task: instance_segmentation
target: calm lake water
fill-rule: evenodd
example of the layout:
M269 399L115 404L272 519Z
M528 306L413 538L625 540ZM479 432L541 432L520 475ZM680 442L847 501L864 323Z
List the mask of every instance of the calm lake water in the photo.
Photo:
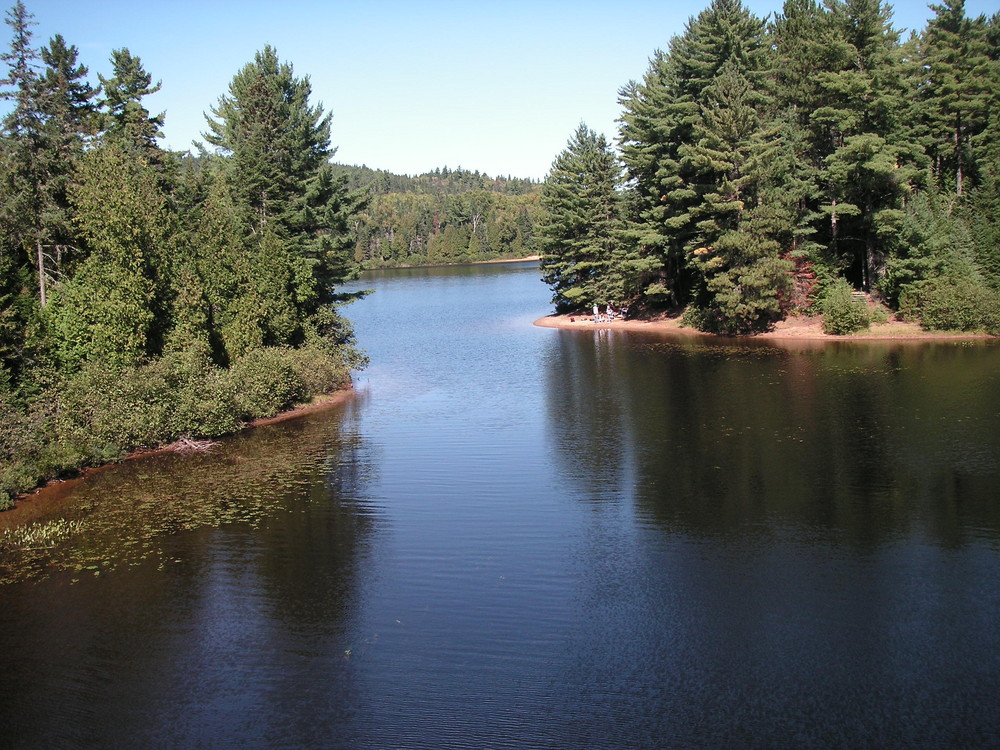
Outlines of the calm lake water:
M60 507L82 529L56 550L37 550L7 561L0 599L0 744L11 747L503 748L990 747L1000 746L1000 347L991 342L782 344L531 326L548 311L548 291L530 264L381 272L357 284L378 291L347 309L372 365L356 377L358 395L342 407L234 437L206 455L136 460L89 477Z

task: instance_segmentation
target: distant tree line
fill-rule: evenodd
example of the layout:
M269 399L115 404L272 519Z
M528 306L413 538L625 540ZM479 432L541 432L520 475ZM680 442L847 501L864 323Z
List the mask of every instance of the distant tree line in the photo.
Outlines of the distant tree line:
M470 262L494 259L523 257L537 253L536 226L541 185L534 181L510 177L493 178L476 171L441 169L413 177L396 175L363 167L336 166L336 170L347 178L350 186L367 191L367 205L354 218L354 260L366 268Z
M847 328L868 325L858 297L866 296L934 328L1000 331L1000 16L968 18L962 0L943 0L923 31L903 41L892 25L890 5L876 0L790 0L768 21L756 17L737 0L715 0L661 51L656 51L643 78L623 86L617 148L582 124L555 160L542 191L543 216L539 228L543 273L559 310L630 301L635 307L686 310L686 320L704 331L746 334L767 329L783 316L816 304L832 319L858 319Z
M311 86L268 46L240 70L207 116L206 147L196 155L167 152L158 145L165 115L149 113L143 101L160 87L128 48L113 51L109 73L93 87L76 48L58 35L36 48L31 15L19 0L5 16L12 42L0 57L8 70L0 85L8 106L0 135L0 503L41 480L78 467L116 458L131 448L232 431L243 421L270 414L315 394L349 384L349 369L364 359L354 348L350 328L337 311L336 284L355 272L353 223L365 200L331 164L330 115L311 102Z

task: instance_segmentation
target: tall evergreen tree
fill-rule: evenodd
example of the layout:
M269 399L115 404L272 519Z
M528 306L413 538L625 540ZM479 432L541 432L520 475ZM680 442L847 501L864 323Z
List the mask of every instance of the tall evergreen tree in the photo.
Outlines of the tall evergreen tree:
M41 51L41 58L46 66L39 83L42 93L42 106L45 122L47 168L45 191L45 212L42 218L50 243L52 265L54 276L58 277L72 270L72 262L80 260L68 193L70 184L84 152L85 143L98 131L98 111L95 99L99 92L86 81L87 67L78 63L78 49L74 46L68 46L62 36L57 33Z
M264 307L295 310L300 325L294 331L284 324L271 332L281 340L267 343L293 343L312 334L333 333L337 326L329 321L329 307L334 299L333 285L351 273L354 267L347 219L359 206L360 198L348 193L345 178L335 177L329 161L334 151L330 147L330 115L324 113L322 105L310 105L311 85L308 77L297 78L290 63L280 63L276 51L268 46L234 76L228 91L206 117L209 129L204 138L228 157L222 174L252 252L274 261L273 277L283 279L287 269L289 284L276 286L258 277L242 280L262 293L277 295ZM249 272L268 274L258 263Z
M106 109L107 119L105 130L107 137L118 140L143 152L156 163L162 158L156 141L163 135L161 129L164 123L164 113L152 115L142 102L143 98L160 91L161 83L152 84L152 75L145 70L140 58L134 55L126 48L112 50L111 62L114 74L110 77L98 76L104 91L103 105Z
M902 219L902 205L919 161L920 150L908 137L903 117L905 100L898 48L898 34L891 25L891 8L879 0L835 0L830 3L831 20L838 35L837 68L819 74L825 104L813 113L822 160L820 209L827 220L821 225L829 250L829 258L836 270L845 272L854 285L867 291L873 290L882 273L890 245Z
M966 183L970 176L976 179L976 163L973 153L973 141L986 129L990 112L1000 97L995 90L996 79L990 75L992 62L988 54L987 25L985 18L970 19L965 16L964 0L945 0L943 4L930 6L936 12L919 40L919 61L924 77L918 90L919 117L927 132L925 146L932 159L937 178L948 185L960 197L967 191Z
M543 280L553 289L553 301L559 309L586 308L593 304L605 304L622 300L624 291L615 259L619 230L619 199L617 189L620 178L620 167L605 138L581 123L567 144L566 149L557 156L542 189L541 203L543 214L539 229L543 253L541 261Z
M761 94L743 74L738 61L727 62L704 92L701 118L694 130L695 140L681 149L683 163L702 197L689 211L696 229L686 249L690 263L700 276L694 295L693 321L704 330L731 333L746 333L766 329L780 314L779 296L789 280L790 265L780 257L784 248L778 238L786 239L790 232L780 225L791 223L794 215L788 208L790 202L773 186L785 176L776 172L776 156L780 148L780 130L766 126L767 108Z
M622 91L623 114L621 132L622 157L635 190L637 214L627 234L629 242L639 250L626 260L625 269L638 277L637 290L654 301L686 302L697 280L685 252L698 237L705 194L715 190L722 173L711 165L690 157L689 144L695 143L707 95L722 72L736 70L756 88L763 77L765 48L762 23L737 0L714 0L709 7L689 23L684 34L671 40L668 54L657 52L641 85L633 83Z
M44 244L48 240L43 223L47 163L44 109L38 71L39 51L33 47L31 26L36 25L23 3L19 0L7 14L6 23L13 29L10 49L0 57L8 66L8 75L0 83L4 86L3 97L14 104L3 121L2 162L3 192L4 198L0 215L6 234L19 253L18 265L35 266L37 288L44 304L45 289Z

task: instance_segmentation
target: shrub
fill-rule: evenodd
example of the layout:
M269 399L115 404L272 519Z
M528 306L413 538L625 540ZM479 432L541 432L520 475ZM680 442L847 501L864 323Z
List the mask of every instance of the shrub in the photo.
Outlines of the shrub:
M839 280L825 288L826 292L822 305L823 319L823 328L826 333L837 335L845 335L869 328L871 320L869 309L866 303L853 297L850 285L845 280Z
M241 421L272 415L313 394L334 390L350 383L349 364L324 347L310 346L297 350L279 348L257 349L241 357L228 371L212 365L202 351L175 352L139 367L111 368L92 362L24 406L5 388L0 393L0 498L0 510L10 507L12 498L44 480L89 465L114 461L136 448L169 443L181 436L212 437L235 431Z
M293 366L287 348L260 348L247 353L231 366L229 374L237 414L240 419L252 419L273 415L307 396L305 385Z
M971 331L984 330L991 333L1000 333L1000 292L977 282L942 278L938 278L905 287L900 297L900 311L907 319L919 319L923 327L929 330L948 330Z
M887 323L890 319L890 312L884 305L878 304L873 308L869 308L869 323L882 324Z
M205 355L196 351L188 351L165 356L162 361L169 380L173 385L172 408L167 416L167 429L170 440L183 435L195 437L212 437L235 431L239 425L235 412L235 397L232 383L226 372L211 364Z
M346 365L339 359L321 349L313 347L305 347L289 351L289 360L303 385L305 395L311 395L325 393L345 387L350 383L350 373Z
M34 430L28 419L28 415L7 395L3 393L0 397L0 409L5 417L0 422L0 510L4 510L12 506L12 498L25 487L34 484L35 476L28 462L37 452Z

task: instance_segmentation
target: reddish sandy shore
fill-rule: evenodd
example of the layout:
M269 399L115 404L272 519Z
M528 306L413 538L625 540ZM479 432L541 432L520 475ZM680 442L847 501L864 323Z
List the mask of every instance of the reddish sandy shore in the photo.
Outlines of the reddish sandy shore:
M822 318L818 316L806 317L795 317L779 322L772 331L745 338L784 341L900 341L977 340L996 339L997 337L981 334L929 332L922 329L918 324L896 321L880 324L873 324L868 330L845 336L826 334L822 328ZM642 331L690 336L704 336L709 335L683 325L680 318L665 315L639 320L618 320L594 324L592 316L576 315L549 315L534 322L535 326L555 328L578 329L608 329Z
M105 465L86 469L67 479L53 480L40 488L16 498L14 507L0 513L0 531L40 520L48 520L57 501L67 495L76 484L114 464ZM307 403L301 404L272 417L259 419L245 425L242 429L262 426L294 419L339 405L354 397L356 392L351 388L317 396ZM132 460L170 452L183 452L191 450L191 441L178 441L171 444L150 449L143 449L131 453L122 460Z

